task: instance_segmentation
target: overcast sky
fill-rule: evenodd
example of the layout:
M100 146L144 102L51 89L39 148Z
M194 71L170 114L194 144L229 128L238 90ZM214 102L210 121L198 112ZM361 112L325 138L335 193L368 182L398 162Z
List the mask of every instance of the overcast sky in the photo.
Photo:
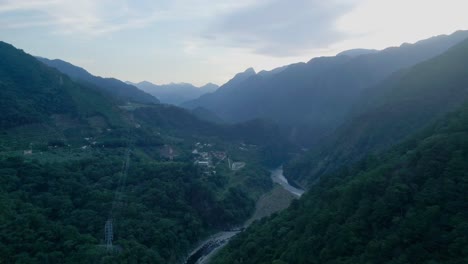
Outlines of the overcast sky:
M15 0L0 0L0 40L10 43L32 54L53 59L59 58L80 66L97 75L135 82L146 80L156 83L188 82L200 85L210 82L222 84L238 72L253 66L257 71L302 61L307 61L314 57L332 55L347 49L358 48L381 49L442 34L449 34L460 29L468 29L468 0L215 0Z

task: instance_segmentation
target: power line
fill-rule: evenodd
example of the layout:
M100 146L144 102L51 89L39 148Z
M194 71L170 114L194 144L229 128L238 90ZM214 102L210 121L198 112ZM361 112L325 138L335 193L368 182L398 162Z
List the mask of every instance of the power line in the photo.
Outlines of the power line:
M127 147L125 153L124 161L123 161L119 179L117 187L115 190L114 197L110 210L109 215L104 227L105 238L106 248L109 252L113 250L114 226L114 220L116 215L115 211L116 211L119 204L123 202L123 193L126 183L130 163L131 145L130 132L130 128L129 130L127 140Z

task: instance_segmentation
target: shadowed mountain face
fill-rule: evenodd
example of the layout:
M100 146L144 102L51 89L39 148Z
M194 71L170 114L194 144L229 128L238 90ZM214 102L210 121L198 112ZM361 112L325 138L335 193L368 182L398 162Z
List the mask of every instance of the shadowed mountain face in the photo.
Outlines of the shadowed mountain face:
M38 60L49 66L54 68L67 75L74 80L83 84L94 87L109 94L115 98L124 102L128 101L138 103L159 103L159 100L153 96L139 89L132 85L127 84L114 78L104 78L92 75L84 69L59 59L51 60L45 58L37 57Z
M293 179L303 183L312 183L323 174L331 172L342 166L353 163L369 153L383 150L402 140L441 115L458 107L468 99L468 74L466 67L468 60L468 40L466 40L441 55L395 74L375 87L365 91L355 106L347 121L306 156L289 164L286 168L287 174Z
M468 183L467 179L468 163L468 109L466 105L459 110L444 117L421 133L379 157L371 157L348 169L343 169L325 178L315 185L298 201L294 201L288 209L267 219L260 220L232 240L210 263L216 264L239 263L266 264L271 263L339 263L343 264L366 263L438 263L449 264L464 263L468 262L467 241L466 236L467 232L468 212L466 208L468 201Z
M466 235L468 218L467 204L468 180L468 70L468 38L438 56L396 73L376 86L364 91L344 123L319 148L285 167L290 179L309 184L309 190L298 201L294 201L288 209L267 219L260 220L236 237L214 257L211 263L261 263L339 263L343 264L366 263L437 263L452 264L468 262L468 256Z
M183 106L189 108L203 107L215 113L228 122L235 122L258 118L270 119L290 128L291 138L303 143L313 143L342 123L346 114L359 97L360 93L381 81L400 69L411 66L438 55L468 37L468 32L459 31L449 36L439 36L412 44L404 44L399 47L389 48L378 52L366 51L352 52L333 57L316 58L306 63L294 64L268 74L257 74L251 69L237 75L230 81L213 93L204 95L197 99L184 103Z
M133 85L146 92L156 97L163 103L178 105L186 101L195 99L199 97L204 94L210 93L215 91L219 88L217 85L210 83L200 87L197 87L191 84L187 83L174 83L162 85L157 85L146 81L138 83L134 83L128 82L126 83Z

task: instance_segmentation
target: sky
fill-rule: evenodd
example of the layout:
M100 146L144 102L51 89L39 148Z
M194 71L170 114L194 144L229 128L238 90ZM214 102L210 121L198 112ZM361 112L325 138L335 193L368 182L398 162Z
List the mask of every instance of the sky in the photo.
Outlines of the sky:
M398 46L406 42L411 43L440 34L450 34L457 30L468 30L468 0L216 0L31 0L0 0L0 40L7 42L33 55L54 59L59 58L84 68L95 75L137 82L145 80L158 84L185 82L200 86L209 82L221 85L238 73L252 66L256 71L272 69L292 63L309 61L313 57L334 55L345 50L357 48L382 49L392 46Z

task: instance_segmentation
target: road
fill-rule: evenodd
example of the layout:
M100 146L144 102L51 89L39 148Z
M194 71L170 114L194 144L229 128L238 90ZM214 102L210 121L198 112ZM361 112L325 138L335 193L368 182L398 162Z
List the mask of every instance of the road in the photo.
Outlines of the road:
M210 258L218 251L229 242L230 239L242 231L238 230L236 231L226 231L220 232L212 236L203 242L199 247L192 251L192 252L184 263L187 264L205 264L209 263ZM272 181L280 185L287 191L295 196L300 197L305 191L291 186L283 174L283 170L282 166L271 171L271 177ZM253 221L247 221L249 224Z

